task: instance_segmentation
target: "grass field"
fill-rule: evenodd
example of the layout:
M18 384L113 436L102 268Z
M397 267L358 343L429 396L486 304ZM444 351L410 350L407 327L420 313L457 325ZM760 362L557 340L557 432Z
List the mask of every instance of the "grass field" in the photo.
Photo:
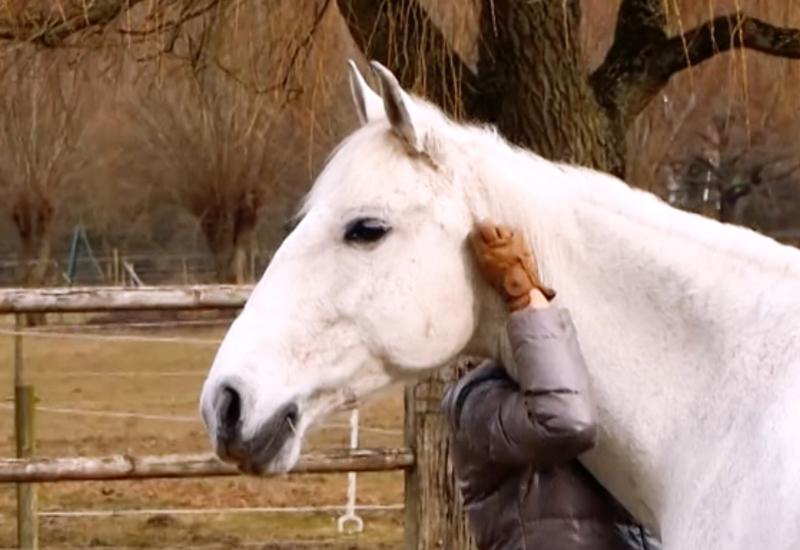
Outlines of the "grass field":
M218 342L225 330L216 328L79 331L71 329L79 338L25 337L24 356L28 380L35 385L40 408L37 414L37 454L43 456L83 456L128 453L134 455L172 453L207 452L211 450L197 412L198 394L216 348L212 343L190 343L99 340L108 336L204 339ZM237 513L198 515L166 514L105 517L40 517L41 547L75 548L100 547L238 548L271 541L313 541L333 546L375 548L398 545L402 539L402 511L364 512L365 528L363 534L339 535L336 524L337 513ZM346 474L293 476L267 479L235 478L58 483L39 485L40 512L103 510L140 510L343 505L346 501ZM360 444L364 447L402 445L402 392L399 388L360 410L362 427L380 428L392 433L361 431ZM0 456L13 457L13 338L0 333ZM358 475L358 504L400 504L403 497L402 472ZM0 486L0 549L16 546L14 485ZM350 437L346 427L325 427L313 435L307 448L346 447ZM173 420L89 415L80 411L168 416ZM347 425L348 416L336 415L329 423Z

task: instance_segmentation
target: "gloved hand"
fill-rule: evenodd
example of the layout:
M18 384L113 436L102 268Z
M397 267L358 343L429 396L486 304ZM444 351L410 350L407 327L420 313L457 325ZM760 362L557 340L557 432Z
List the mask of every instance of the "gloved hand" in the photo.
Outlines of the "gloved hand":
M531 303L531 290L538 289L548 301L555 297L555 291L543 285L540 279L537 264L524 238L509 228L489 223L478 223L470 234L469 241L481 273L485 279L502 297L512 311L523 309Z

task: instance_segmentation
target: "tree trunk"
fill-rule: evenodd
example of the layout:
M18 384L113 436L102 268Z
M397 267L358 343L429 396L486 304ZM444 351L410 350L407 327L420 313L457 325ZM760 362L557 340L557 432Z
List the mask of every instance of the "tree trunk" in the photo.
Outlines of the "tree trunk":
M463 360L450 368L442 369L416 385L407 387L405 394L406 443L412 450L416 458L415 468L407 472L405 489L407 506L405 512L406 536L406 550L473 550L475 546L466 518L462 499L450 458L450 444L447 425L441 411L441 398L447 385L456 381L470 368L469 360Z
M211 250L214 260L215 274L216 282L222 284L243 284L244 280L245 251L231 242L215 245Z
M469 106L468 113L474 118L495 124L502 135L517 145L527 148L546 158L591 167L620 175L624 173L624 132L620 133L595 98L582 59L579 33L580 21L580 0L548 1L486 0L482 9L478 70L480 77L480 92Z
M55 211L50 199L37 187L21 187L14 198L14 205L12 209L12 219L17 229L21 243L19 253L19 285L26 288L43 286L50 257L50 250L49 231ZM47 322L45 314L25 314L25 324L30 327L43 325Z
M221 284L245 284L248 278L247 255L254 238L254 228L244 228L238 227L225 216L221 216L222 219L216 219L214 224L206 221L202 224L204 236L208 247L214 258L216 281Z
M43 287L48 269L50 257L50 240L46 234L30 234L21 244L19 259L19 285L24 288ZM29 327L42 326L46 324L46 315L42 313L30 313L25 315L25 325Z
M625 145L623 124L598 102L582 59L580 41L580 0L542 1L504 0L483 0L480 23L478 74L473 73L447 45L446 41L427 15L418 0L398 0L375 3L368 0L337 0L338 5L356 43L370 59L377 59L397 75L401 85L425 96L455 118L493 124L512 143L529 149L548 159L574 163L610 172L620 176L624 174Z

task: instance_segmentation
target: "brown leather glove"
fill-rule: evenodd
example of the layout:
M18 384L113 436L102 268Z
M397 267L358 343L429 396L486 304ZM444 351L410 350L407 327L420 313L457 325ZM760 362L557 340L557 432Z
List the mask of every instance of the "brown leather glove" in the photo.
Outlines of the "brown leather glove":
M531 301L530 292L537 288L548 300L552 300L556 293L542 284L536 262L524 238L509 228L489 223L477 223L469 237L470 244L477 261L480 272L486 280L503 298L513 312L527 307Z

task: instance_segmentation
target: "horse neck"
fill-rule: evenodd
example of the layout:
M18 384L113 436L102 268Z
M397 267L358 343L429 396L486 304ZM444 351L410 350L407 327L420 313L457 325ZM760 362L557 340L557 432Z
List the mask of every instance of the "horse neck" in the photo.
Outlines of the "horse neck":
M685 442L710 442L734 409L748 403L753 383L769 385L763 366L752 360L758 351L743 349L740 329L770 313L772 328L789 321L789 310L798 308L800 255L754 233L672 209L651 196L632 190L617 180L595 172L558 166L520 152L498 153L491 163L478 168L479 187L472 194L475 215L521 228L537 254L543 278L558 290L557 305L570 309L589 369L601 424L600 445L581 459L619 500L643 521L658 529L654 518L663 518L668 506L680 506L666 496L670 486L703 466L704 452L691 456ZM482 331L489 336L488 352L508 361L508 342L494 301ZM791 308L781 304L791 297Z

